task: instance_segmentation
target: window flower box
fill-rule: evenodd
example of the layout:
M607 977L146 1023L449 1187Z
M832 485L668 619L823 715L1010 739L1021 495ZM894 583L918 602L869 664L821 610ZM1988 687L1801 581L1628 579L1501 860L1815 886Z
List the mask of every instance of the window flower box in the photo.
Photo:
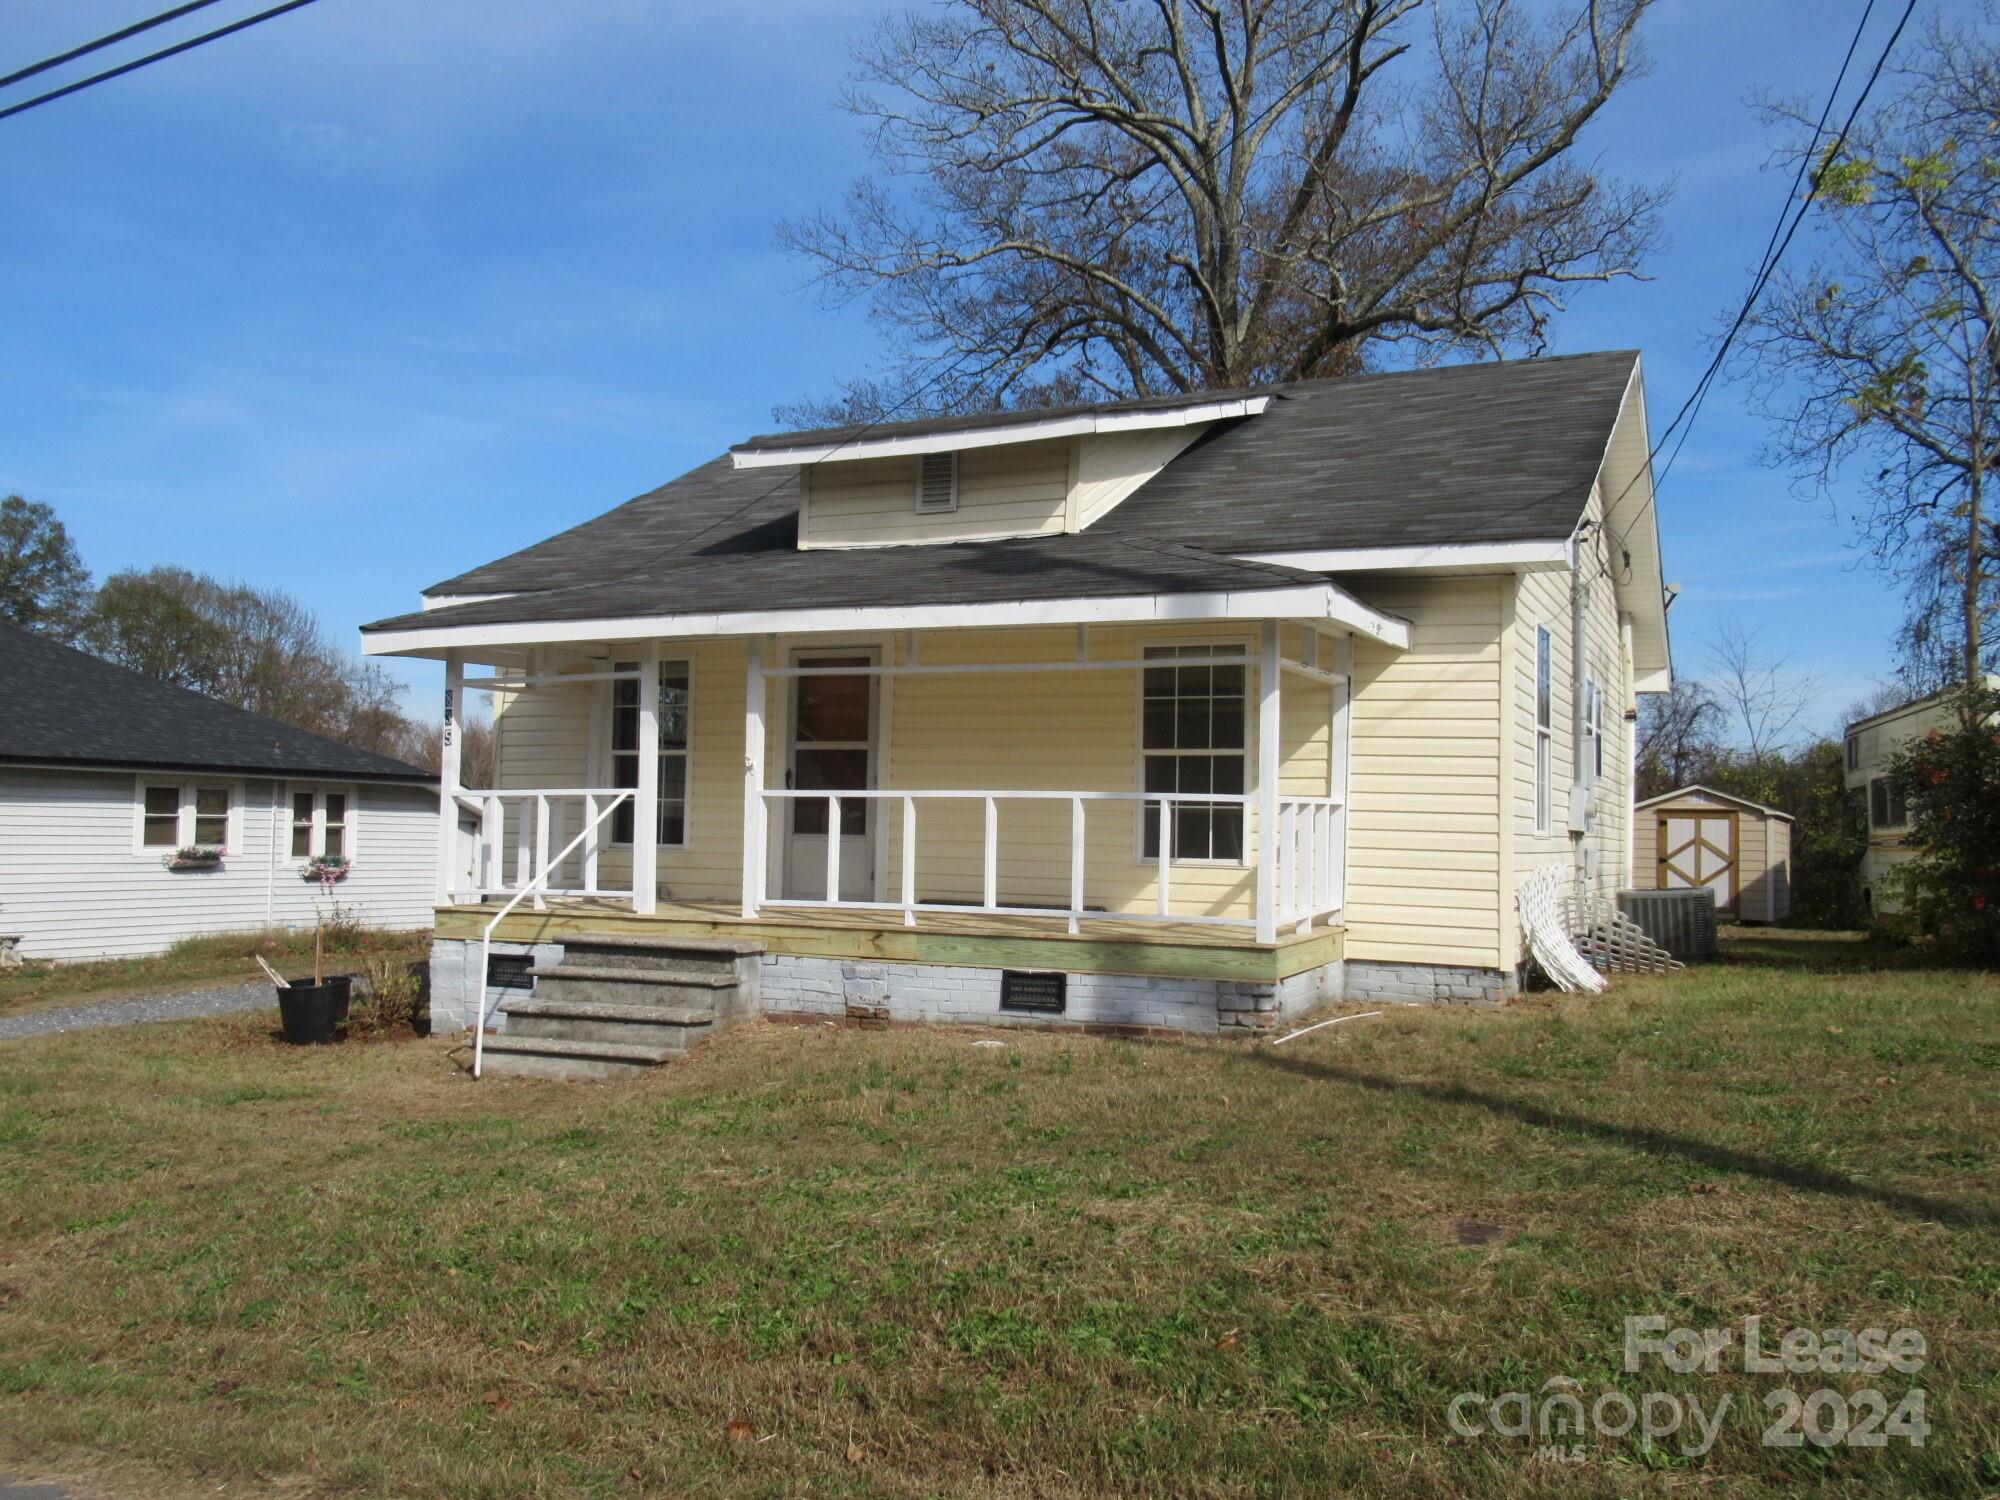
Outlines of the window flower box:
M172 871L215 869L221 867L226 851L223 847L191 845L177 848L162 858L163 867Z
M352 870L352 862L343 855L319 855L307 859L301 867L301 879L307 883L316 883L328 888L345 879Z

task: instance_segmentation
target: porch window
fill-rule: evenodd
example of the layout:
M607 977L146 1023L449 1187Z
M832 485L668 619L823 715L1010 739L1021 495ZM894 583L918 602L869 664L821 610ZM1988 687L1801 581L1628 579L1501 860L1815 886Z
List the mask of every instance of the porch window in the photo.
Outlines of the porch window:
M351 857L353 850L352 805L349 793L333 790L294 790L291 800L290 854L295 859Z
M1535 828L1537 833L1547 833L1550 827L1553 730L1552 697L1552 637L1547 628L1537 626L1536 639L1535 758Z
M181 789L178 785L147 785L143 790L142 839L144 846L172 848L178 844Z
M1146 666L1143 673L1142 748L1145 792L1242 796L1246 785L1247 673L1243 665ZM1178 861L1240 861L1244 855L1244 804L1176 803L1169 857ZM1146 661L1245 655L1242 644L1146 647ZM1160 844L1159 805L1145 805L1141 854L1148 860L1158 859Z
M691 745L691 663L686 660L662 660L659 670L658 845L683 848L687 845L689 768ZM639 683L627 678L613 683L612 787L635 790L639 784ZM631 799L621 804L612 814L612 838L615 843L632 844L636 809ZM618 671L637 671L638 663L618 663Z

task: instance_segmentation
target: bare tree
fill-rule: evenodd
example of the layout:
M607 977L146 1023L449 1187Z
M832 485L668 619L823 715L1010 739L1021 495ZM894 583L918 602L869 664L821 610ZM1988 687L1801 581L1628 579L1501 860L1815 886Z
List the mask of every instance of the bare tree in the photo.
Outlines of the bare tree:
M1976 681L1994 652L1987 627L2000 606L2000 517L1986 488L2000 458L2000 54L1989 14L1987 31L1933 20L1912 61L1895 73L1896 96L1864 117L1837 154L1796 106L1773 106L1768 115L1794 133L1787 159L1813 165L1817 190L1812 209L1829 247L1809 270L1781 276L1748 324L1747 349L1761 408L1782 425L1772 453L1824 494L1852 460L1863 463L1866 508L1858 521L1879 565L1909 585L1910 607L1902 646L1913 687L1934 687L1946 660L1952 677Z
M1530 21L1513 0L965 0L946 9L888 18L857 52L860 73L843 104L868 123L883 172L854 186L844 210L780 227L781 242L808 258L834 301L866 295L926 409L976 409L1047 399L1173 392L1336 373L1361 367L1372 344L1414 340L1426 359L1450 349L1536 349L1570 285L1633 275L1654 236L1661 192L1608 181L1575 151L1579 135L1638 66L1634 28L1652 0L1564 0L1552 20ZM787 413L851 419L880 414L896 385L855 382L840 400Z
M1789 657L1765 658L1758 637L1735 623L1723 626L1709 651L1716 697L1740 734L1743 746L1753 762L1786 752L1797 738L1801 723L1819 688L1812 677L1788 671Z
M1709 688L1697 678L1677 677L1668 693L1640 695L1636 730L1637 796L1642 799L1678 789L1695 780L1717 759L1727 715Z

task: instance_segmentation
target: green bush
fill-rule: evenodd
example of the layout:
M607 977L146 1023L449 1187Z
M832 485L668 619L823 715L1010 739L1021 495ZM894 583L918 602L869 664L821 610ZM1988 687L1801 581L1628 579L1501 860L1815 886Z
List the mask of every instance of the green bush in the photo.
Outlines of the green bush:
M2000 961L2000 693L1984 687L1964 690L1956 698L1957 723L1909 743L1891 762L1888 775L1907 805L1908 844L1917 857L1899 873L1900 895L1919 929L1949 951L1988 962Z

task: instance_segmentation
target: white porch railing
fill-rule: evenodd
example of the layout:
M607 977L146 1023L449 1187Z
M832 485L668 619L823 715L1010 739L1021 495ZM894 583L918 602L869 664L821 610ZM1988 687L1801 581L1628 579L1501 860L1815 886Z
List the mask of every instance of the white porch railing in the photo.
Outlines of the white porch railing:
M545 896L632 896L635 887L629 878L619 887L605 888L600 875L607 820L620 804L637 800L634 789L586 788L462 790L458 795L460 808L478 815L479 827L471 862L471 899L482 900L501 894L529 895L537 909L545 908Z
M1341 852L1345 845L1341 800L1328 796L1311 797L1280 797L1278 806L1277 863L1277 919L1280 924L1290 923L1308 926L1315 919L1339 910L1344 900Z
M761 792L767 829L773 806L812 800L826 803L827 827L824 897L763 897L761 906L900 911L905 925L915 925L918 912L1064 917L1070 933L1078 932L1080 921L1091 917L1213 925L1255 927L1255 916L1223 916L1174 911L1174 808L1244 808L1247 828L1254 797L1208 793L1174 794L1048 790L871 789L830 792L816 790L766 789ZM1086 806L1093 803L1138 804L1159 808L1161 834L1153 857L1155 892L1153 911L1091 909L1087 903ZM1067 905L1019 905L1000 899L1001 805L1008 802L1069 803L1070 851ZM982 898L979 902L919 900L919 804L969 803L984 809L984 832L981 844ZM854 801L901 805L900 898L893 900L841 900L841 813L843 804Z
M497 912L483 930L479 966L477 971L478 999L475 1019L472 1075L476 1080L483 1075L483 1043L490 1006L490 965L492 937L500 925L524 899L533 898L539 908L550 876L578 848L589 848L593 857L604 821L633 793L628 791L597 792L589 791L578 794L586 800L588 819L579 833L550 858L547 839L550 826L549 799L565 795L558 792L533 793L540 799L537 826L540 831L538 868ZM502 794L486 793L490 799Z

